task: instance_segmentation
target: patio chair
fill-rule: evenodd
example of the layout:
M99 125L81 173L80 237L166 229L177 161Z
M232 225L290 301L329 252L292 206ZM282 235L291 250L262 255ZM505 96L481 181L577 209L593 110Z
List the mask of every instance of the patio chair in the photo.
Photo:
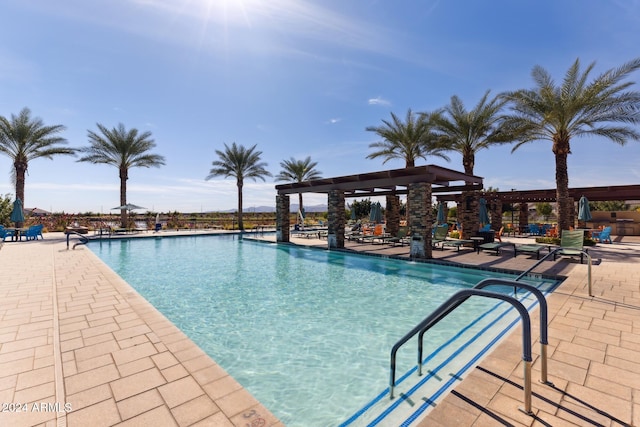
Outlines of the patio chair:
M15 235L15 230L9 230L5 229L1 224L0 227L0 237L1 241L5 241L7 237L13 238Z
M612 243L611 236L612 227L611 226L607 226L602 229L602 231L600 231L592 232L592 238L601 243L605 243L607 242L611 244Z
M507 246L511 246L515 249L516 245L514 243L506 242L490 242L482 244L478 245L477 253L480 253L480 251L487 250L491 250L495 251L496 255L500 254L501 249Z
M558 256L567 256L574 257L579 255L581 264L583 263L584 254L583 249L585 253L588 249L584 249L584 230L580 229L581 230L562 230L561 237L560 249L554 252L554 262Z
M402 247L406 242L408 245L407 233L408 231L406 227L400 227L396 236L389 236L381 238L387 243L393 246L395 246L399 243Z
M37 240L38 236L42 237L43 239L42 232L43 227L42 223L37 225L33 225L28 228L24 233L22 233L21 237L24 236L27 241L32 240Z
M536 254L536 259L540 259L540 251L546 247L547 247L550 252L551 246L547 245L529 244L522 245L517 245L515 248L515 257L520 253L531 254Z
M447 240L448 228L448 224L443 224L435 227L432 239L432 245L434 248L438 244L440 244Z

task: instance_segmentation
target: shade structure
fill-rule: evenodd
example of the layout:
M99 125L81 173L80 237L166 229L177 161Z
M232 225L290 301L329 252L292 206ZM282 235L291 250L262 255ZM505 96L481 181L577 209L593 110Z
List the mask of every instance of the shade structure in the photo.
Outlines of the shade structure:
M376 202L371 205L370 216L370 221L377 224L382 222L382 208L380 202Z
M582 196L579 201L579 205L578 220L586 222L591 220L592 216L590 212L589 203L588 199L584 196Z
M146 209L146 208L133 204L129 204L129 203L124 205L112 208L112 210L122 210L124 209L129 211L133 210L142 209Z
M437 224L442 224L446 223L446 219L445 215L443 202L439 202L441 203L438 203L437 216Z
M15 223L23 223L24 221L24 214L23 209L22 202L20 198L16 198L16 199L13 204L13 209L10 215L10 220Z
M479 222L483 225L489 224L490 222L489 218L486 204L486 200L484 198L480 198L479 201Z

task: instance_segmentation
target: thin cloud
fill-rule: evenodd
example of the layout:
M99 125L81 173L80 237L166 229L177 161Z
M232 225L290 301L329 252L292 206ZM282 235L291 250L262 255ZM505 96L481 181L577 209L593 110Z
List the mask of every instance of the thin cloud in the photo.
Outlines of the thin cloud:
M369 105L375 105L390 106L391 104L391 102L379 96L378 97L369 99L368 102Z
M340 118L333 118L329 119L326 123L330 124L334 124L338 123L343 120Z

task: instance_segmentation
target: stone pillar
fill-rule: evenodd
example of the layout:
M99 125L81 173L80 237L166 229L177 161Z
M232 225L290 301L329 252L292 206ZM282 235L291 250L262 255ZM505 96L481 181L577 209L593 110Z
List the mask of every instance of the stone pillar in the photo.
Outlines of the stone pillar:
M577 217L576 210L576 204L573 198L569 198L568 201L570 207L569 218L569 224L574 225L574 229L576 226ZM579 223L578 226L579 228Z
M400 216L399 212L400 204L399 197L394 195L386 195L386 207L385 211L386 227L386 232L394 237L398 234L400 221Z
M345 201L344 192L340 190L330 190L328 194L328 248L344 248L345 236Z
M433 217L431 200L432 196L431 188L431 184L427 183L416 183L408 185L408 204L409 208L408 217L408 226L411 232L410 257L419 258L432 258L432 229Z
M283 194L282 195L278 194L276 197L276 242L290 242L290 199L289 195Z
M528 219L529 215L528 214L528 204L523 202L522 201L519 205L519 223L520 231L523 232L528 228L528 223L529 225Z
M474 191L469 191L461 193L461 202L458 206L458 220L462 227L462 239L469 239L469 237L474 236L479 229L479 194Z
M491 228L497 232L498 232L503 225L503 220L502 201L498 199L494 199L487 203L490 205Z

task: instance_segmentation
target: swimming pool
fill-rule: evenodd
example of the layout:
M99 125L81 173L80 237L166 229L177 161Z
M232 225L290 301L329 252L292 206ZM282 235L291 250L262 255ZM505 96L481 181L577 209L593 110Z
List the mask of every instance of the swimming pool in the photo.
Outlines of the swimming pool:
M402 336L456 291L470 287L485 277L510 277L490 272L433 265L242 240L237 236L192 236L166 238L115 240L92 242L89 246L98 256L185 333L288 426L329 426L344 423L388 386L390 347ZM425 348L425 355L443 346L460 325L471 325L466 333L478 334L490 320L477 321L480 313L500 313L494 301L472 299L429 333ZM398 355L398 376L415 366L416 347L408 344ZM542 281L541 286L549 289L557 284L551 281ZM465 351L473 357L478 348ZM358 420L353 425L369 422ZM434 357L449 358L444 354Z

